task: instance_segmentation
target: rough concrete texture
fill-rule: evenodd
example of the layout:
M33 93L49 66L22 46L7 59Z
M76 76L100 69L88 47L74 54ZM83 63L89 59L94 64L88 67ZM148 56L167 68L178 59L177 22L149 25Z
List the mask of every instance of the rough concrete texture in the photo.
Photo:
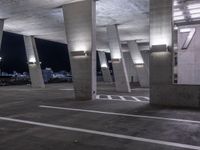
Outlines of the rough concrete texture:
M26 35L33 35L38 38L45 39L52 41L55 41L63 43L67 43L66 36L64 32L64 21L61 6L79 0L14 0L2 0L0 3L0 18L6 18L4 30L15 33ZM97 3L97 25L99 28L97 29L98 41L105 44L99 48L105 47L109 48L105 37L107 37L105 25L120 24L119 28L121 40L140 39L148 39L148 17L147 12L149 12L149 0L108 0L98 0Z
M137 74L141 87L149 87L149 76L146 66L145 68L145 63L140 50L139 51L138 43L137 45L136 41L128 41L128 45L132 60L132 61L135 66L135 67Z
M38 54L36 45L35 40L32 36L24 36L25 47L27 59L28 67L29 67L29 71L31 82L32 87L38 87L43 88L45 87L44 82L44 81L41 68L40 63L39 57Z
M200 53L199 49L200 45L199 41L200 37L200 26L198 25L192 25L188 26L183 26L179 28L178 35L178 54L177 58L178 62L177 70L178 78L178 84L195 85L200 85L200 62L199 57L200 59ZM181 49L188 38L188 36L192 33L188 32L181 32L181 30L187 29L191 29L195 27L196 31L190 43L189 42L189 47L186 49Z
M69 54L72 71L73 83L74 83L75 93L77 99L87 100L91 100L95 98L96 98L96 37L96 23L95 19L96 9L95 1L87 0L85 1L84 1L68 4L63 7L64 17L65 20L66 34L68 42Z
M173 30L172 21L172 9L173 1L169 0L164 0L163 3L158 3L158 0L152 0L150 5L151 9L150 22L150 32L151 30L150 41L151 45L155 45L166 44L168 47L169 51L166 51L166 49L159 49L160 53L152 49L150 57L150 104L161 105L174 106L195 107L199 107L200 103L200 86L183 86L173 85L173 79L172 75L173 75L172 69L173 67L172 44L172 28ZM164 43L159 43L159 39L165 39Z
M127 69L126 68L124 59L123 54L121 47L121 45L118 32L117 25L112 25L107 27L107 30L109 45L111 53L111 59L114 61L112 62L114 75L115 80L116 90L120 92L130 92L130 87L127 73Z
M131 56L129 51L127 52L123 52L123 54L127 70L128 78L129 78L129 82L138 82L138 77L136 69L134 64L133 63Z
M194 123L165 120L160 120L122 116L117 116L84 112L50 109L40 108L39 105L47 105L68 108L72 108L101 111L123 113L135 115L139 115L163 117L189 120L200 121L200 114L198 110L194 110L185 109L153 107L146 103L138 103L119 101L105 101L97 100L84 102L72 100L73 91L61 90L59 89L72 88L72 85L62 84L64 85L47 85L46 89L39 90L24 86L8 87L4 87L0 88L1 101L0 102L0 117L6 117L57 125L68 126L112 133L164 141L199 146L200 130L200 126L198 123ZM176 150L191 149L189 148L181 148L159 144L155 144L142 141L137 141L98 135L44 127L0 120L0 150L20 150L24 149L29 150L87 150L157 150ZM107 89L104 85L101 89ZM111 94L122 94L115 92Z

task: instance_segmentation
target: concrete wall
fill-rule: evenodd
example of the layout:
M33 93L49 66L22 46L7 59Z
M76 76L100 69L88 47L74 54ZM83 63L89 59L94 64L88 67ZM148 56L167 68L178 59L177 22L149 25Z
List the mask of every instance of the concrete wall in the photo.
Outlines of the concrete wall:
M199 107L200 101L200 86L196 86L174 85L172 84L173 76L172 78L173 72L173 55L172 57L173 49L173 44L172 35L173 31L172 20L172 16L173 0L162 0L162 3L160 3L160 0L150 0L150 32L151 36L150 37L151 48L150 63L150 103L156 105L174 106L193 107ZM165 51L167 50L161 45L165 43L168 47L169 51ZM158 47L152 47L152 45L156 46Z
M96 99L96 5L94 0L87 0L68 4L63 6L64 19L68 45L69 50L69 54L72 71L73 81L75 91L75 95L76 99L81 100L89 100Z
M178 84L196 85L200 85L200 41L199 43L200 37L200 26L198 25L192 26L183 26L179 28L178 37L178 64L177 68L178 80ZM188 48L186 49L182 49L183 46L187 38L190 33L188 32L180 32L181 30L185 29L192 29L190 28L195 28L196 30L196 32L190 43Z

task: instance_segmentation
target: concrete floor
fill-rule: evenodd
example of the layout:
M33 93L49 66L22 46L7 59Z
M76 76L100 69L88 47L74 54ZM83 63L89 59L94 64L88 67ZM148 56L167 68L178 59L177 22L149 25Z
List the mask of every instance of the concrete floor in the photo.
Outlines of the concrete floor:
M176 150L191 149L200 150L200 114L199 110L154 107L150 106L148 102L138 101L111 100L77 101L73 100L73 96L72 85L68 84L53 84L44 89L32 89L27 86L0 87L0 92L0 150ZM99 84L98 89L98 94L103 95L136 96L143 96L148 97L148 89L135 89L130 94L114 92L113 85L109 85Z

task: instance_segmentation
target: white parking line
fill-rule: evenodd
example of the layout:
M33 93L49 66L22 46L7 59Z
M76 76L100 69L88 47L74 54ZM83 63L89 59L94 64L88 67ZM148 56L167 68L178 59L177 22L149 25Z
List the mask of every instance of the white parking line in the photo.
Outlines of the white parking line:
M100 99L100 95L96 95L96 99Z
M169 121L173 121L187 123L192 123L199 124L200 126L200 121L190 120L180 119L170 118L164 117L148 116L140 115L128 114L122 113L108 112L93 110L80 109L72 108L57 107L53 106L40 105L39 107L41 108L54 109L61 110L74 111L85 112L90 113L94 113L108 115L122 116L127 117L142 118L149 119L162 120Z
M136 97L132 96L133 99L139 102L141 102L141 100Z
M141 102L145 102L144 100L140 100L139 98L143 98L147 100L146 102L148 102L149 101L149 97L141 96L129 96L131 95L127 96L113 95L108 95L100 94L102 95L97 95L97 98L95 99L106 100L111 100L118 101L116 100L121 101L125 101L136 102L134 101ZM120 98L121 99L115 99L111 97L116 97L116 96ZM128 100L124 97L128 97L132 98L132 99ZM101 98L101 96L105 96L108 98ZM134 100L132 100L133 98Z
M108 100L112 100L112 97L109 95L107 95Z
M136 103L134 102L140 103L138 101L131 100L127 100L115 99L109 99L105 98L101 98L97 100L110 101L118 101L123 102L121 101L126 102L133 102ZM149 101L140 101L141 104L142 103L149 103Z
M126 100L123 96L119 96L120 99L124 101L125 100Z
M73 91L75 89L59 89L62 91Z
M63 130L78 132L97 135L103 136L116 138L130 140L135 141L144 142L148 143L161 145L174 147L181 148L189 149L194 150L200 150L200 146L196 146L192 145L178 143L165 141L159 140L150 139L146 138L137 137L126 135L112 133L99 131L95 130L92 130L80 128L71 127L67 126L63 126L51 124L44 123L31 121L24 120L18 119L9 118L5 117L0 117L0 120L6 121L19 123L31 125L43 127L52 128Z
M142 98L144 98L148 100L151 100L149 99L151 98L142 96Z

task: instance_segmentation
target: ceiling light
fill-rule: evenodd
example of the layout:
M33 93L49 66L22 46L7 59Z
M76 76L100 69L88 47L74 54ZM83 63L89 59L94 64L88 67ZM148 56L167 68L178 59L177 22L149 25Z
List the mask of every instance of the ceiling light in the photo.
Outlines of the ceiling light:
M200 4L191 4L187 6L189 10L190 9L200 8Z
M200 14L191 14L191 18L200 18Z
M175 16L174 19L174 21L183 20L186 18L183 16Z
M183 15L183 12L181 11L175 11L174 14L174 16L179 16Z
M200 9L193 9L189 11L190 13L191 14L200 13Z

